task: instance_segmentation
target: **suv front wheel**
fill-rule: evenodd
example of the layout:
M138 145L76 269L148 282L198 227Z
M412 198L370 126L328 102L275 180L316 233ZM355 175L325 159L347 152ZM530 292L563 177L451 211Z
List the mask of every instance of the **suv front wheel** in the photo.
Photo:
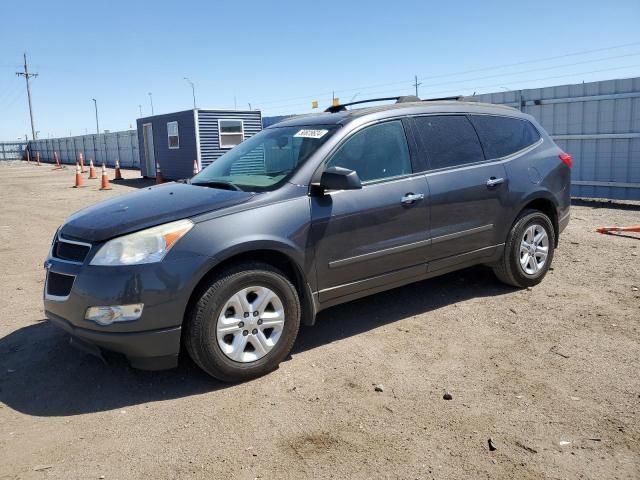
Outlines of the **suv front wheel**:
M261 263L244 263L227 270L212 280L191 311L186 323L185 344L192 359L205 371L217 379L228 382L243 381L263 375L277 368L290 352L300 325L300 303L296 289L284 274L270 265Z
M541 282L549 269L554 256L555 238L554 227L548 216L538 210L524 210L516 220L508 236L504 249L504 254L498 264L493 266L493 270L498 279L506 284L521 288L533 286Z

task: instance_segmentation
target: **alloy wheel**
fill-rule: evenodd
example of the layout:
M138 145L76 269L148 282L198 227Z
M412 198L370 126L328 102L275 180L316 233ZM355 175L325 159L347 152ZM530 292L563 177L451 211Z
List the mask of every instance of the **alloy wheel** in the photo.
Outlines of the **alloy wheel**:
M549 237L545 228L537 223L534 223L526 228L521 241L519 257L520 266L526 275L535 275L545 266L549 250Z
M227 300L222 309L218 318L216 327L217 341L220 348L227 357L236 362L245 363L257 361L269 353L277 343L282 335L285 319L285 313L282 301L276 293L270 289L262 286L251 286L237 292Z

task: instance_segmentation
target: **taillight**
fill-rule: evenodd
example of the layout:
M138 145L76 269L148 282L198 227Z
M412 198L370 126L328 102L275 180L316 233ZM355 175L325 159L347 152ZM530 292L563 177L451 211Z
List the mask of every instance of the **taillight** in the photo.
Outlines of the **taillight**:
M572 168L573 163L572 156L569 154L564 152L559 155L559 159L564 163L570 168Z

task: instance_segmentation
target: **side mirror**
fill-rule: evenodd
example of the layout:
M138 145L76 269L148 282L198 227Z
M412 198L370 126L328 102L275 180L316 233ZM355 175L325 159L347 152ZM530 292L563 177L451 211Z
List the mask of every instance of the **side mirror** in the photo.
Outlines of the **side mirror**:
M320 181L320 187L325 190L352 190L361 189L362 185L356 171L341 167L329 167L322 173Z

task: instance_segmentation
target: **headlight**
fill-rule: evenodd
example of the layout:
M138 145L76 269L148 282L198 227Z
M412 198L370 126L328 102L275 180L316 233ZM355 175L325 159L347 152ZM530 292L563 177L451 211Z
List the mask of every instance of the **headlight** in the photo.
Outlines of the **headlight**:
M113 239L101 247L90 263L92 265L110 266L152 263L161 261L177 241L181 238L194 226L190 220L179 220Z

